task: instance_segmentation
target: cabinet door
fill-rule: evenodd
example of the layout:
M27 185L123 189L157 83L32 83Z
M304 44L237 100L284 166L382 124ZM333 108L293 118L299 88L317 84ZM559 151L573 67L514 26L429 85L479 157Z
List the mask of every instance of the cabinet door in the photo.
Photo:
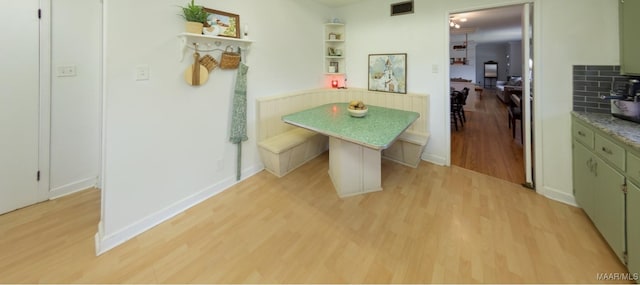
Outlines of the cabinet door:
M638 51L638 47L640 47L640 38L637 31L640 26L640 5L640 1L620 0L619 3L620 39L620 46L621 70L622 74L640 75L640 54Z
M594 156L595 167L594 168L594 174L597 180L595 184L596 188L594 199L596 209L596 213L592 219L595 225L622 262L626 247L625 246L625 195L621 188L625 182L625 177L610 166L603 160Z
M594 205L595 177L592 171L594 165L593 155L587 148L580 143L574 140L573 143L573 179L574 195L577 203L587 214L592 220L594 219L595 209Z
M627 206L627 235L628 269L630 273L635 273L640 274L640 188L632 183L628 183Z

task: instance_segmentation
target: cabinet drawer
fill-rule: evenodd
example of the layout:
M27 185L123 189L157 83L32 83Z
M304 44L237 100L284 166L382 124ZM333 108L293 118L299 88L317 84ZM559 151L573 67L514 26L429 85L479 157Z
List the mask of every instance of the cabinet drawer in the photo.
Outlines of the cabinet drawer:
M640 183L640 158L634 154L628 153L627 156L627 169L626 174L627 172L628 177L634 180L639 183Z
M595 152L601 155L604 159L612 164L616 167L622 170L625 170L625 156L626 156L624 148L623 148L611 141L603 137L598 134L595 134Z
M572 129L572 134L575 139L591 149L593 149L594 145L594 134L592 130L585 126L579 123L574 122Z

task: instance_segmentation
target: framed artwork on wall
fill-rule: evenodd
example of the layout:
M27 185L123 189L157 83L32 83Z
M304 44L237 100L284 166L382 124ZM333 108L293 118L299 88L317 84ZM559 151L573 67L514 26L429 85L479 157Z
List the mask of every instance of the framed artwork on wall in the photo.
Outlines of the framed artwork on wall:
M368 81L368 89L372 91L378 91L407 94L407 53L398 53L396 54L369 54Z
M204 7L204 10L208 13L207 22L210 30L208 34L211 34L219 36L235 38L240 38L240 19L239 15L221 11L208 8Z

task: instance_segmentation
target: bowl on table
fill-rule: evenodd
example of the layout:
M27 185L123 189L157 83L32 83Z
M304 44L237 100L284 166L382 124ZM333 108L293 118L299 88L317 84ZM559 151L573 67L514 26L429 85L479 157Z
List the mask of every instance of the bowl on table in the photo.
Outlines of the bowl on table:
M362 117L366 116L367 112L368 112L368 108L365 107L364 109L348 109L349 113L352 117Z

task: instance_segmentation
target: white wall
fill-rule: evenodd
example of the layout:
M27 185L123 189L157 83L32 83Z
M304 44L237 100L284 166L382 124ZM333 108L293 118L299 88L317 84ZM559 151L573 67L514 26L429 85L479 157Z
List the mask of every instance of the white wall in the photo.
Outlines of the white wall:
M619 47L617 1L583 0L561 1L544 0L541 5L544 19L539 26L539 39L534 42L540 52L535 55L536 80L537 88L535 95L538 100L535 107L538 111L536 128L540 128L540 146L543 150L538 159L544 167L539 173L544 183L539 186L545 195L561 200L573 200L572 191L570 116L572 108L572 65L619 65Z
M106 18L105 114L103 199L101 223L97 237L97 252L103 252L235 183L236 147L228 142L231 104L236 71L215 70L205 85L198 87L189 86L182 80L182 74L190 63L190 53L182 63L178 61L177 34L183 32L184 20L178 16L178 5L185 5L188 0L105 0ZM322 57L323 23L332 15L326 8L308 0L245 0L227 1L201 0L196 2L207 7L240 15L241 26L250 25L250 38L254 41L248 54L248 141L243 144L243 178L263 169L258 155L255 138L255 98L317 87L324 82ZM150 81L134 81L134 68L140 64L149 64Z
M101 52L101 4L99 0L57 0L52 3L51 19L52 45L51 116L50 179L51 197L56 197L96 185L99 174L100 134L100 92L101 80L100 76ZM76 65L77 77L56 77L56 66Z
M534 28L536 55L536 78L534 82L536 90L536 136L537 190L544 195L569 203L573 203L571 175L570 112L572 108L572 64L619 65L617 19L617 2L596 0L536 0L534 6L536 24ZM392 17L388 15L389 4L395 0L370 0L342 8L341 13L347 16L347 33L350 37L347 47L350 86L366 88L367 53L408 52L408 92L431 94L430 125L432 137L425 151L424 158L437 163L446 164L450 162L450 156L448 115L446 105L448 90L448 32L447 21L449 13L520 3L523 1L488 0L434 1L415 1L415 14Z

